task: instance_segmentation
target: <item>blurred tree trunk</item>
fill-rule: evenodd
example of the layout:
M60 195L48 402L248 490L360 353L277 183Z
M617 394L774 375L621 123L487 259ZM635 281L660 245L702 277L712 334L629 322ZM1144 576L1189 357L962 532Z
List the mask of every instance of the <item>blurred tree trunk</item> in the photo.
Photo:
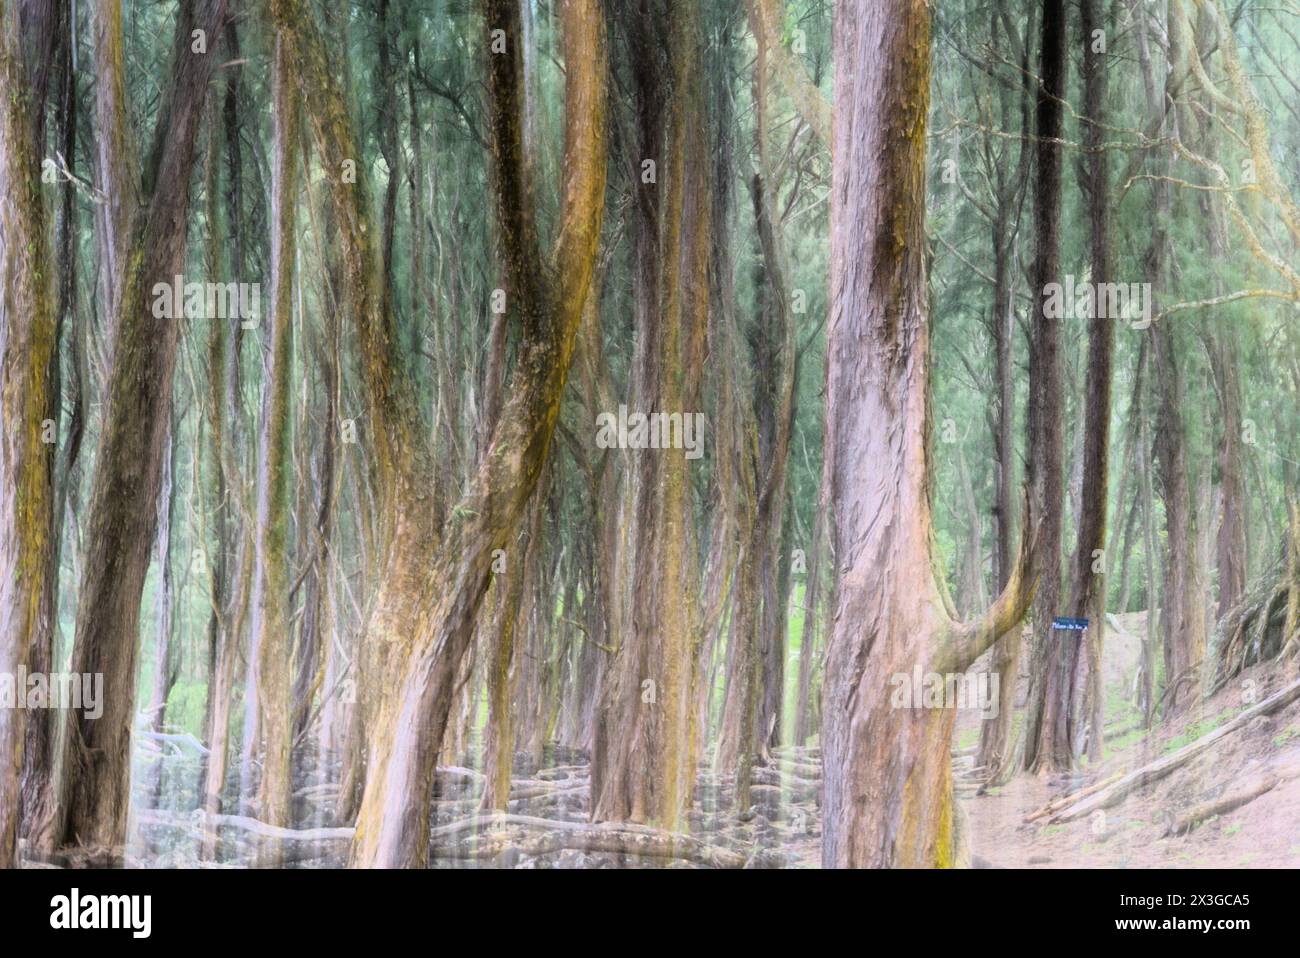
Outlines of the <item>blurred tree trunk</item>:
M130 213L129 251L115 274L119 277L113 357L91 497L86 552L70 671L104 674L103 715L94 721L74 711L66 716L55 845L82 849L93 860L119 861L123 853L129 798L131 736L134 713L140 601L157 519L157 502L181 319L154 317L155 282L170 282L182 271L194 146L225 17L225 0L186 0L177 19L172 68L144 176L143 204ZM192 29L204 29L209 43L206 54L191 53ZM109 122L125 126L125 119L118 114Z
M1155 475L1165 510L1166 533L1163 564L1161 631L1163 638L1166 688L1163 694L1167 714L1177 713L1199 695L1201 677L1198 672L1205 654L1207 636L1204 580L1186 447L1186 426L1183 419L1184 391L1174 329L1167 322L1155 321L1149 328L1154 384L1156 388ZM1150 286L1152 315L1158 315L1170 268L1171 238L1167 230L1173 210L1172 186L1168 179L1172 172L1172 153L1152 153L1155 162L1153 231L1145 265ZM1175 132L1179 117L1171 108L1180 76L1168 74L1162 91L1148 100L1148 111L1160 138ZM1183 55L1181 44L1187 40L1182 31L1170 29L1167 59L1179 64ZM1139 20L1139 43L1148 47L1146 13ZM1144 74L1153 72L1149 53L1143 59ZM1155 82L1147 82L1149 94L1156 90Z
M6 3L0 11L0 71L4 92L0 104L0 296L0 674L15 676L29 665L33 645L49 627L46 585L54 543L50 534L54 502L51 457L57 446L47 440L51 361L56 349L56 326L46 225L39 175L41 154L33 118L33 94L24 68L18 3ZM7 707L0 710L0 868L17 867L21 801L20 782L28 709Z
M494 613L488 650L488 716L484 748L484 766L485 785L481 805L482 810L507 810L516 738L517 724L512 713L517 705L511 701L518 682L512 681L516 637L526 625L521 610L526 585L537 563L547 482L552 470L548 468L528 508L528 518L520 536L505 551L503 572L494 574L493 581L499 591L499 606Z
M163 475L160 490L158 527L156 535L157 560L159 565L159 583L155 599L155 657L148 713L149 728L155 733L163 732L168 698L178 676L180 664L180 647L173 639L174 628L172 548L174 540L175 512L179 497L175 491L175 471L178 442L176 435L177 423L174 419L168 431L167 452L163 462ZM163 781L163 762L160 756L151 767L145 793L154 807L159 807Z
M1037 555L1038 588L1033 613L1034 646L1031 663L1031 681L1025 733L1025 767L1033 772L1050 773L1070 769L1074 763L1069 744L1070 697L1078 646L1051 628L1052 619L1060 612L1062 536L1064 501L1063 395L1061 341L1062 317L1047 317L1048 284L1060 284L1060 232L1062 177L1062 131L1068 62L1066 54L1067 29L1065 0L1042 0L1040 71L1042 83L1037 96L1035 124L1037 167L1034 185L1035 253L1031 294L1034 302L1031 343L1027 470L1038 514L1043 518L1041 550Z
M989 325L994 350L997 399L992 426L997 467L995 489L996 549L995 564L996 588L1004 588L1013 570L1016 546L1016 491L1017 453L1015 439L1016 405L1014 346L1016 337L1015 280L1021 215L1034 153L1027 138L1033 127L1034 86L1030 84L1032 41L1039 6L1030 3L1024 28L1018 35L1011 28L1004 1L1000 0L991 14L990 36L1005 40L1017 54L1024 78L1011 89L1002 88L999 101L1003 127L1010 128L1012 114L1018 114L1020 132L1025 138L1018 147L1016 167L997 166L998 186L991 228L994 289ZM988 782L1002 782L1018 768L1020 754L1014 754L1011 738L1015 708L1000 708L982 721L975 766L985 769ZM991 661L1002 691L1014 705L1020 681L1022 630L1016 627L1005 634L995 645Z
M641 449L628 458L634 464L632 592L629 629L621 639L602 702L592 766L592 820L653 822L669 829L677 827L695 786L696 716L700 622L690 466L684 449ZM707 311L710 203L706 118L698 8L672 0L667 5L645 4L629 15L628 38L638 138L634 180L636 337L631 408L636 412L692 414L697 405ZM640 158L652 158L656 166L654 182L644 182ZM672 93L665 99L663 89L665 70Z
M314 15L295 0L277 0L272 9L277 27L292 39L297 73L316 148L330 183L343 249L345 286L360 342L362 371L369 402L369 442L377 466L384 556L364 642L376 651L366 683L375 695L365 787L350 859L353 866L419 866L427 860L429 811L434 765L441 748L455 689L491 573L493 550L503 548L516 530L545 460L598 248L604 193L604 18L595 0L569 0L563 11L567 99L564 197L552 257L543 262L522 154L522 40L518 6L505 0L487 2L487 30L503 29L504 51L488 55L492 134L496 161L496 190L511 315L518 318L522 332L508 398L475 477L444 525L436 526L430 500L435 476L432 451L420 429L410 382L399 357L390 294L380 279L366 190L367 181L342 90L333 75ZM355 165L355 183L344 178L348 162Z
M84 434L84 416L80 385L74 374L68 399L72 410L67 423L67 439L61 456L50 446L49 466L55 499L49 514L48 570L43 580L41 622L32 643L29 672L53 672L59 631L58 617L64 517L73 470ZM71 56L78 36L69 0L58 0L45 6L47 16L56 18L46 37L37 36L37 54L27 65L32 78L35 143L40 149L44 116L44 102L50 71L57 71L55 149L61 152L70 173L77 169L77 96ZM66 328L71 343L77 338L77 247L76 183L70 175L61 182L54 229L58 284L53 351L49 358L45 420L53 426L55 437L63 433L63 414L62 343ZM28 715L22 770L22 832L28 838L46 831L51 821L57 711L37 709ZM42 40L51 45L44 48L48 61L40 61Z
M258 818L275 826L290 827L292 815L291 751L293 734L292 721L290 554L290 482L292 469L289 401L293 376L293 295L296 246L297 165L299 161L298 110L288 38L279 33L274 40L272 85L273 159L271 189L271 279L269 325L269 366L265 380L257 483L256 566L252 607L254 619L249 651L250 671L259 710L263 757ZM256 739L243 744L246 756L255 751Z

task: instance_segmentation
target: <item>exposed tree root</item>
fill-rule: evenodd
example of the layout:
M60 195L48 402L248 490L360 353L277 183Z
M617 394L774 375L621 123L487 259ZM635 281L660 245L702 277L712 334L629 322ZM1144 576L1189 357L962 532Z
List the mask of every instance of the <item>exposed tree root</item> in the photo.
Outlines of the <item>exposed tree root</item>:
M1300 581L1295 553L1300 543L1289 541L1282 559L1272 565L1238 603L1221 616L1214 632L1215 670L1210 694L1216 692L1244 669L1287 652L1300 638L1296 610L1300 603ZM1300 530L1292 535L1293 541Z

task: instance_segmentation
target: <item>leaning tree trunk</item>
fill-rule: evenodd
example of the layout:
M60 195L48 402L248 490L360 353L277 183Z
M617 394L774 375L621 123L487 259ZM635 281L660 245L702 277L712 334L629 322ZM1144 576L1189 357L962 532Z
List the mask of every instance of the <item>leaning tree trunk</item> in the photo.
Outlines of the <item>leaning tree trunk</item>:
M349 306L357 323L379 476L386 555L364 638L376 650L375 695L367 777L349 862L356 867L420 866L427 860L429 813L434 764L441 747L460 671L489 580L493 551L504 547L518 525L546 458L595 262L603 213L605 174L605 21L596 0L569 0L563 11L566 76L565 183L552 257L543 261L522 150L522 38L518 5L499 0L488 0L486 30L503 29L506 50L488 56L491 131L497 168L495 182L511 314L518 317L522 332L508 398L472 483L441 530L434 525L430 499L434 473L431 450L420 429L410 382L398 361L391 296L380 283L364 174L342 90L331 70L315 18L298 0L277 0L271 7L276 26L292 39L300 89L310 118L315 146L330 182L341 237ZM345 182L346 163L355 163L356 183Z
M227 0L200 0L182 4L176 27L172 73L143 179L147 201L132 217L129 251L120 267L120 296L114 322L116 333L88 519L85 566L79 596L71 672L104 674L103 715L92 721L76 711L67 716L54 843L59 847L84 848L90 857L118 861L123 854L129 799L131 734L134 717L140 600L153 540L180 320L153 315L154 285L179 273L183 264L194 145L209 82L216 60ZM191 53L191 30L203 27L212 42L206 53Z
M955 710L893 708L891 686L916 668L941 673L959 672L1022 617L1032 592L1025 546L1006 588L982 618L963 626L948 619L933 576L928 449L929 334L924 227L926 135L930 79L930 4L924 0L839 0L836 7L835 53L842 72L837 76L832 201L832 310L828 350L827 449L838 583L827 653L823 706L824 817L823 864L829 867L949 866L957 862L950 752Z

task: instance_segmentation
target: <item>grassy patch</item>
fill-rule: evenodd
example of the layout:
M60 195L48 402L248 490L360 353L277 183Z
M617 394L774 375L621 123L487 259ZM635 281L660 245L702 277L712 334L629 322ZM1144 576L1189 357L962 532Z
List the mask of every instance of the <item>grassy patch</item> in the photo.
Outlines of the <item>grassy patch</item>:
M1168 741L1164 747L1165 754L1173 752L1210 733L1237 714L1238 709L1228 708L1211 717L1202 719L1188 724L1182 732Z

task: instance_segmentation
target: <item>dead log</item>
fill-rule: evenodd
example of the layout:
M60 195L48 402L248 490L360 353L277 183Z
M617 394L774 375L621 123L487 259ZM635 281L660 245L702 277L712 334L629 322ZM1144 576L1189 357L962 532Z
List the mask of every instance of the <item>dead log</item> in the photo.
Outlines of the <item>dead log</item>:
M1165 829L1164 837L1186 834L1202 821L1234 810L1250 802L1274 788L1280 782L1276 776L1266 775L1216 799L1195 805Z

